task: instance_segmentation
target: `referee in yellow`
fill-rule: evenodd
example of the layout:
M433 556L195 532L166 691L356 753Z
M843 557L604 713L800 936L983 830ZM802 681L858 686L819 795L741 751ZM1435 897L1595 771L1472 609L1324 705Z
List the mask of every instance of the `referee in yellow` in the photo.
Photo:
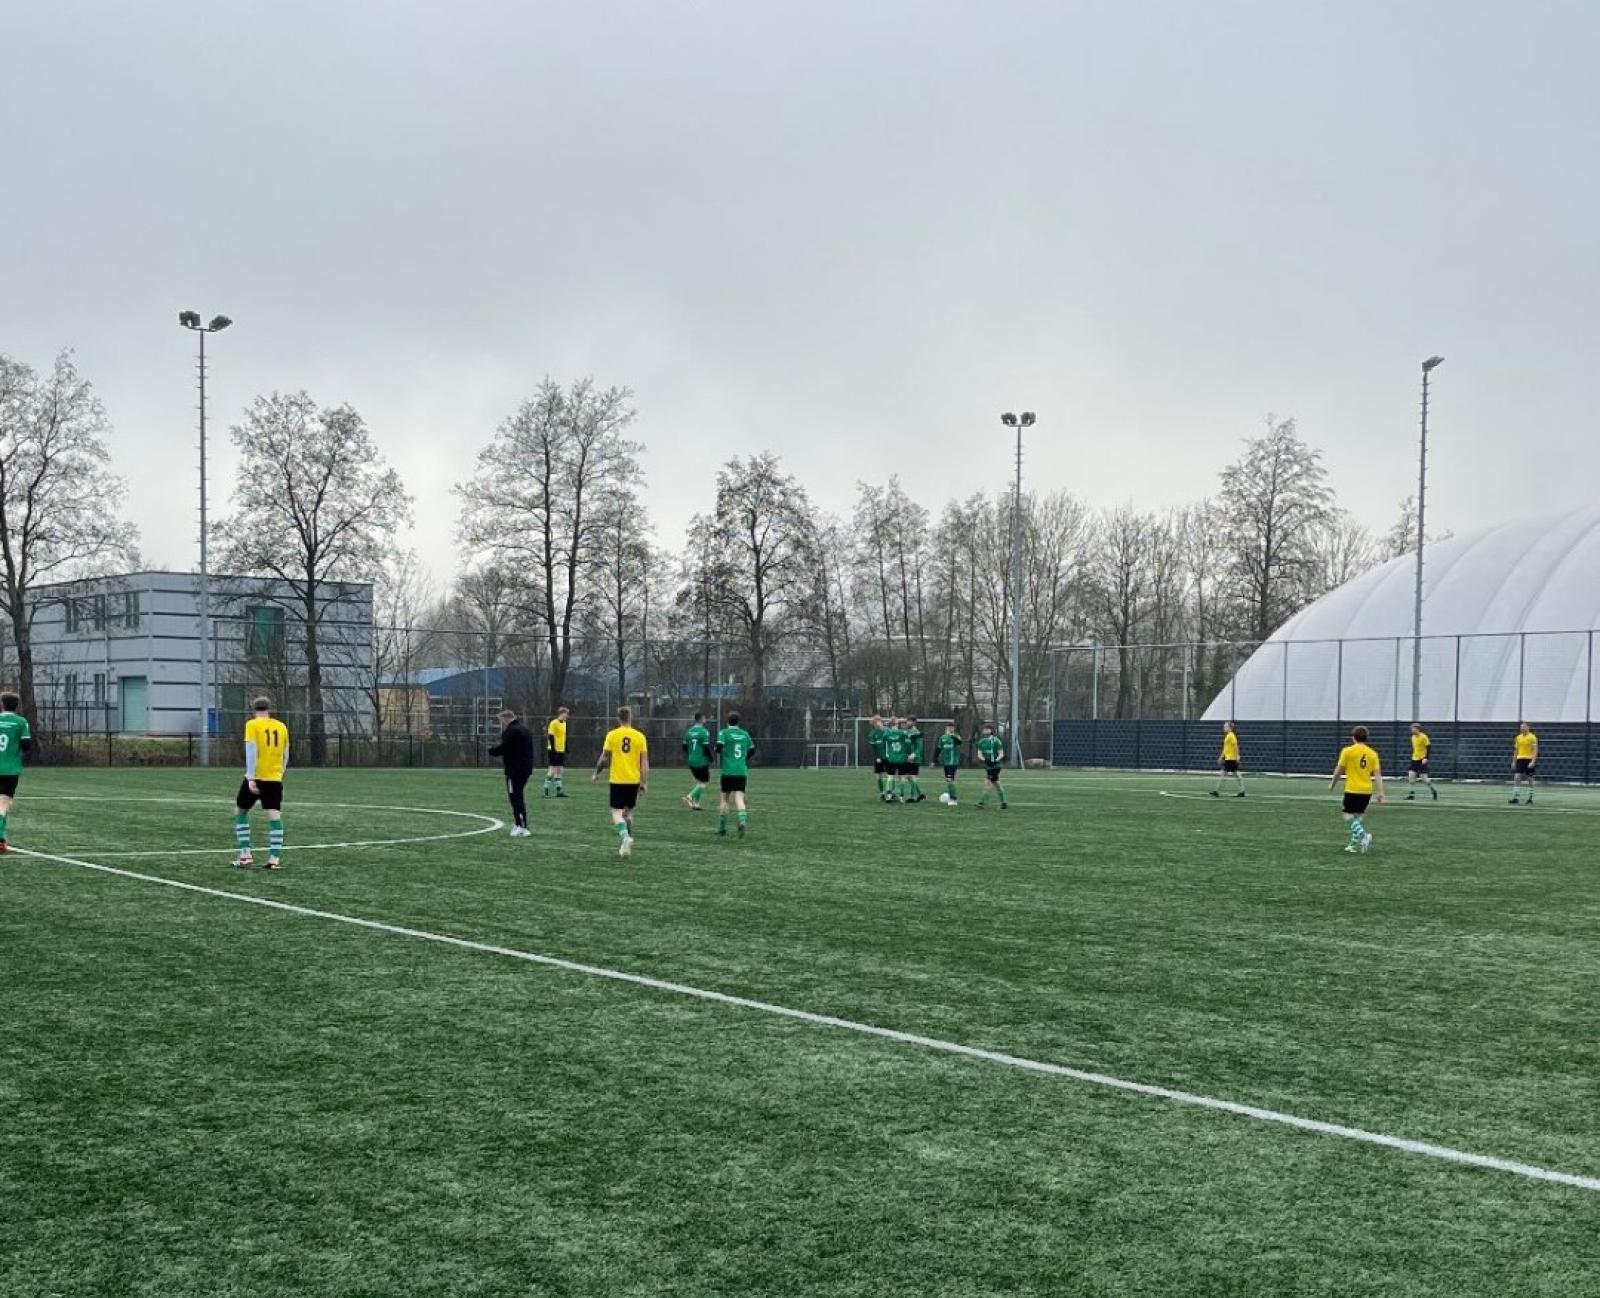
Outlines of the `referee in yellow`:
M544 797L553 794L558 798L565 798L564 785L564 771L567 746L567 732L570 709L565 706L559 706L555 715L548 723L546 732L547 772L543 785Z
M282 819L283 780L288 760L289 732L285 724L270 715L270 699L259 697L253 701L254 716L244 727L245 774L236 798L235 830L239 853L237 864L243 868L253 865L249 811L259 802L267 814L269 826L269 853L264 868L271 870L280 869L284 835Z
M645 735L631 725L631 708L623 707L616 712L617 725L607 733L591 782L596 783L609 762L611 819L620 839L619 856L631 856L633 841L633 818L638 798L646 793L649 774L648 746Z

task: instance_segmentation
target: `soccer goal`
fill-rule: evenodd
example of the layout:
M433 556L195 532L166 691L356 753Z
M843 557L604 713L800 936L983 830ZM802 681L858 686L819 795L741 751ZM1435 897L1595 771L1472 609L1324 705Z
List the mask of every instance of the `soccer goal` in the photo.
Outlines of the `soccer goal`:
M809 747L811 759L809 765L812 769L833 768L844 768L850 766L850 745L845 742L813 742Z
M851 746L851 756L847 764L857 766L872 766L874 759L868 736L871 721L870 717L856 717L855 729ZM953 718L920 718L917 722L925 737L923 765L935 765L933 756L937 739L947 724L953 724ZM971 736L963 736L964 744Z

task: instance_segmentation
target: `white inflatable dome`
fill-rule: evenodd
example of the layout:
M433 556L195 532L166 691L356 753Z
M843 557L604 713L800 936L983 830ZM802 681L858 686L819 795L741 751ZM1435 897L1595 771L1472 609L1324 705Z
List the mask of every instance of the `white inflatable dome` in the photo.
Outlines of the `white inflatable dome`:
M1600 629L1600 506L1552 517L1512 522L1429 545L1425 561L1421 713L1424 720L1578 722L1600 717L1600 674L1594 661ZM1205 712L1206 719L1378 721L1410 718L1415 558L1407 555L1369 571L1303 609L1254 652Z

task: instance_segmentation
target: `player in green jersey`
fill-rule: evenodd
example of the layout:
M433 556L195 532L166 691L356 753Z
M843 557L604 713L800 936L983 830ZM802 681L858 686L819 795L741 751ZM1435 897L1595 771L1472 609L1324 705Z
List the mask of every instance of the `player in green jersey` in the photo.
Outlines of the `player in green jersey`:
M691 791L682 798L685 807L693 811L704 810L701 800L710 777L711 735L705 724L705 713L695 712L692 726L686 730L683 740L685 761L694 782Z
M1005 793L1000 783L1001 772L1005 754L1005 743L999 738L992 723L984 723L981 736L977 741L976 748L978 756L985 766L985 787L977 805L978 809L984 809L991 793L997 794L1001 810L1007 809L1008 805Z
M874 757L874 768L878 795L881 799L885 792L888 778L885 754L885 737L886 729L881 714L875 712L870 719L870 728L868 734L868 741Z
M909 791L909 797L903 797L905 801L916 803L927 799L921 790L919 781L920 767L924 759L925 737L915 718L906 718L903 723L903 731L907 752L903 784Z
M946 783L945 800L949 806L957 806L957 792L956 779L961 760L962 741L954 722L947 722L943 732L936 741L935 754L942 769Z
M735 809L738 837L745 837L748 821L746 794L749 770L748 761L756 746L752 736L740 726L739 713L728 714L727 724L720 729L716 739L715 750L720 766L720 785L718 835L725 837L727 832L727 818L730 802Z
M903 777L906 763L906 740L898 718L889 718L883 731L886 774L886 780L882 799L888 803L905 800L900 791L900 783Z
M20 697L17 693L8 691L0 694L0 855L7 851L8 819L23 768L24 755L30 750L32 739L29 722L18 712Z

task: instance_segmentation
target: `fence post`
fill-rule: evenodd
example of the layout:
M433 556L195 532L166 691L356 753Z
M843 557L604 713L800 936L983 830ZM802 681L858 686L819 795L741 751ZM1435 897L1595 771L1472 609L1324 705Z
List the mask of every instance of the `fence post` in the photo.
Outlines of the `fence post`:
M1182 694L1180 719L1186 723L1189 718L1189 703L1191 664L1192 645L1186 641L1183 646L1182 671Z
M1585 744L1584 781L1586 785L1591 782L1592 730L1592 706L1594 663L1594 632L1591 628L1587 634L1585 690Z
M1343 638L1336 642L1336 704L1335 708L1336 736L1342 731L1342 688L1343 666Z
M1238 664L1230 677L1229 720L1237 721L1236 705L1237 701L1237 682L1240 668L1243 664Z
M1093 647L1092 660L1091 719L1097 723L1099 719L1099 702L1100 680L1102 657L1102 646L1097 642Z
M1517 716L1519 722L1524 719L1525 660L1526 638L1526 631L1518 633L1519 645Z
M1461 726L1460 721L1461 661L1462 636L1458 633L1455 637L1454 658L1453 705L1453 745L1454 751L1452 780L1458 782L1460 777Z

